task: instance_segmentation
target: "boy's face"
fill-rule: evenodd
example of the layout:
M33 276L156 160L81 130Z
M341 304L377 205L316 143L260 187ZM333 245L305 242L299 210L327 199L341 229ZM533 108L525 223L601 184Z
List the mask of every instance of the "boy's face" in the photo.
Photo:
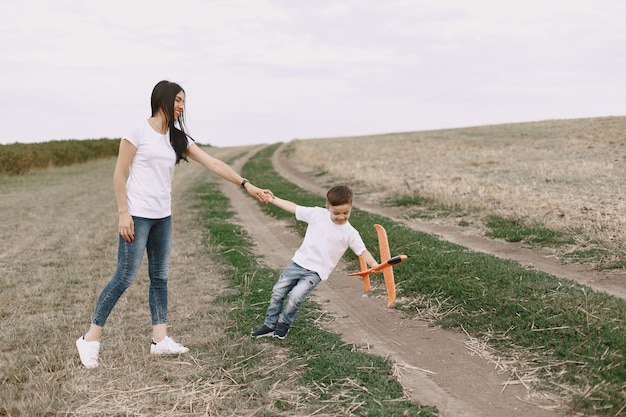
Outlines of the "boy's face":
M336 224L340 225L345 224L349 220L352 208L352 204L347 203L340 205L332 206L327 203L326 206L327 210L330 212L331 220Z

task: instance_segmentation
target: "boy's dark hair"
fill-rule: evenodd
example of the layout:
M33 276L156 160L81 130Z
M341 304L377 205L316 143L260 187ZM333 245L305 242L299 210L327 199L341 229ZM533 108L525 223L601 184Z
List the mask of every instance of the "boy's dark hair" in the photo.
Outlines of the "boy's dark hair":
M353 194L352 190L348 186L342 185L336 185L329 189L326 196L328 205L335 206L346 204L352 204L352 200Z

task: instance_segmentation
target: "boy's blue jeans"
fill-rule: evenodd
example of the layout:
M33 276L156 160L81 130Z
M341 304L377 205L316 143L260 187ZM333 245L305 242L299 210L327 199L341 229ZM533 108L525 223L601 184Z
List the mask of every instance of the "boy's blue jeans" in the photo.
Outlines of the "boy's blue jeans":
M91 322L96 325L103 326L112 310L121 296L134 280L140 267L144 251L148 254L148 274L150 279L149 296L149 302L152 325L165 324L167 319L168 287L167 289L172 239L172 227L171 216L160 219L150 219L133 216L135 237L131 243L126 242L119 236L117 268L113 276L101 292L94 311Z
M275 328L278 322L290 325L294 320L297 312L305 299L321 281L320 277L316 272L306 269L291 261L283 271L273 288L264 324L271 328ZM287 303L284 302L288 296Z

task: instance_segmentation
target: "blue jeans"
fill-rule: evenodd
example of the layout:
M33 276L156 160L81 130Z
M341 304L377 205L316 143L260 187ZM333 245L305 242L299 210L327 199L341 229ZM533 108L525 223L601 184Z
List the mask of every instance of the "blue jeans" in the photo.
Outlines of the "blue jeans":
M121 296L134 280L140 267L145 250L148 254L148 272L150 280L149 295L149 302L152 325L165 324L167 319L168 290L167 286L172 240L172 227L171 216L160 219L150 219L133 216L135 237L133 241L129 243L119 236L117 268L113 276L101 292L94 311L91 322L96 325L103 326L112 310Z
M304 268L291 261L283 271L273 288L264 324L273 329L279 321L284 324L291 325L295 318L297 312L305 299L321 281L319 275L315 272ZM288 295L287 303L284 302Z

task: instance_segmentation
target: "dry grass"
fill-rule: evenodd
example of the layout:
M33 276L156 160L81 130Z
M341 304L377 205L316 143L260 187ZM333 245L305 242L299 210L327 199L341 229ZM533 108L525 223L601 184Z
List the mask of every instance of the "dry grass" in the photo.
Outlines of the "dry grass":
M626 116L594 119L562 120L445 130L356 137L296 140L290 144L290 159L295 166L307 173L325 173L325 182L344 181L353 185L360 198L375 200L418 195L432 200L436 204L463 210L472 225L478 226L486 215L529 219L554 230L575 232L578 240L576 248L584 248L599 245L617 255L625 253L626 231ZM458 223L459 218L443 217L429 220L441 223Z
M62 168L55 168L21 177L0 178L1 206L4 217L0 230L0 341L0 416L44 415L91 416L131 415L136 416L248 416L281 415L276 399L292 404L294 409L304 409L311 390L298 383L301 363L288 361L279 346L255 343L247 337L233 338L225 332L232 323L223 307L214 303L214 299L226 287L222 277L228 272L212 261L214 248L207 247L194 201L185 197L191 192L178 184L195 184L182 178L187 175L206 179L207 173L201 168L190 165L178 170L175 180L174 239L170 283L169 334L191 348L191 353L177 357L155 357L149 353L150 320L147 302L148 282L145 260L137 279L120 300L107 323L101 349L101 366L94 370L87 370L80 364L74 342L87 328L99 292L112 275L116 256L116 211L111 181L114 159Z
M518 398L522 401L531 403L541 408L555 410L566 410L572 395L575 391L571 386L552 386L547 389L536 389L543 386L544 381L551 379L548 374L551 369L560 368L564 364L551 361L547 366L546 361L547 355L542 356L541 360L544 365L539 366L530 359L537 355L522 349L512 349L509 355L503 356L501 352L496 351L490 344L496 335L487 335L480 340L466 333L467 340L463 343L471 355L476 355L491 363L498 373L508 375L509 379L502 384L502 392L510 386L521 385L526 389L527 394L526 398Z

